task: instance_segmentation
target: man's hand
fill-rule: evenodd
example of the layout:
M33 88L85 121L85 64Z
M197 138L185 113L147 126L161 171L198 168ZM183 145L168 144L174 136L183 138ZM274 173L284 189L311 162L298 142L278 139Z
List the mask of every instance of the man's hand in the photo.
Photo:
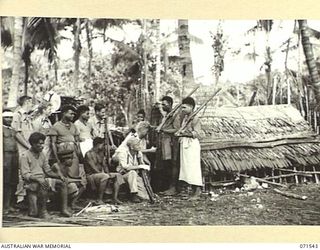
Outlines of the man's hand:
M178 131L174 134L174 136L179 137L183 136L182 135L182 133Z
M49 184L48 183L44 178L40 178L36 179L36 183L37 181L43 189L48 189L49 188Z
M113 150L116 150L117 148L118 147L113 144L111 146L112 151Z
M149 151L153 153L156 152L157 148L153 146L148 150L151 150Z
M68 178L67 178L62 175L59 176L59 177L62 182L67 183L68 182Z

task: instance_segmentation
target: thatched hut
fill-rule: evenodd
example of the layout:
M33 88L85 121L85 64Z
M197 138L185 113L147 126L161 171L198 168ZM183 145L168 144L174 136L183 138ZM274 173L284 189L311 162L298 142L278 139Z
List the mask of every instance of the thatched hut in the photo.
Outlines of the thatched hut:
M205 113L201 117L201 123L203 132L205 136L201 141L202 155L202 162L204 177L213 176L224 175L237 172L244 172L254 170L271 170L297 167L316 166L320 164L320 138L303 118L297 109L290 105L277 105L275 106L258 106L231 108L212 108L208 107Z

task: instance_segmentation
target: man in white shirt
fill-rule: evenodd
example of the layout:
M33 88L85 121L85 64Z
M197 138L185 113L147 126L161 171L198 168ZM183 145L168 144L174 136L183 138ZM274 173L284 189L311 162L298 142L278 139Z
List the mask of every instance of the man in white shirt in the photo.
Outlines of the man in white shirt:
M88 123L91 128L91 132L92 138L101 137L101 138L105 138L105 121L106 111L105 107L101 104L96 104L94 108L95 112L95 115L89 118ZM109 133L109 138L111 143L111 147L113 148L117 148L116 147L114 144L110 130L111 127L108 123Z
M142 180L138 175L137 170L142 169L150 170L150 166L143 164L143 160L141 159L141 155L138 154L141 149L141 141L136 137L131 137L124 142L116 151L112 159L118 163L116 171L122 175L124 180L129 186L131 197L131 201L136 203L142 201L138 198L140 197L148 200L148 196Z
M93 144L91 143L93 142L92 137L91 130L92 132L92 127L90 123L88 122L89 118L89 107L84 105L78 107L77 112L79 117L78 120L76 120L74 124L77 128L79 132L80 146L83 156L85 156L85 153L92 148Z

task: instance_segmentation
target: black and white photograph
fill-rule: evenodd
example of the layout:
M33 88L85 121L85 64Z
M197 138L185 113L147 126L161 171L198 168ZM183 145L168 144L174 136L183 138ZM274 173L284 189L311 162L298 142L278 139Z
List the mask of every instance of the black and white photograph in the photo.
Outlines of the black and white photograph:
M13 228L39 227L154 226L211 226L320 225L320 21L304 19L281 20L277 19L238 20L224 19L128 19L124 18L1 16L1 38L3 173L2 226Z

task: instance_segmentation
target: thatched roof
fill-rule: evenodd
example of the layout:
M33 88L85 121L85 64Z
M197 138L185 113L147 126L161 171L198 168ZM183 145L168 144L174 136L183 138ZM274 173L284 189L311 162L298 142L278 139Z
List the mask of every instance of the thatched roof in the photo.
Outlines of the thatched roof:
M233 108L220 108L214 109L209 107L201 117L201 124L203 132L205 136L201 141L203 167L205 171L211 172L216 171L241 171L268 167L275 168L285 168L294 164L307 165L320 164L320 138L314 133L309 125L300 114L299 111L290 105L277 105L275 106L257 106Z

